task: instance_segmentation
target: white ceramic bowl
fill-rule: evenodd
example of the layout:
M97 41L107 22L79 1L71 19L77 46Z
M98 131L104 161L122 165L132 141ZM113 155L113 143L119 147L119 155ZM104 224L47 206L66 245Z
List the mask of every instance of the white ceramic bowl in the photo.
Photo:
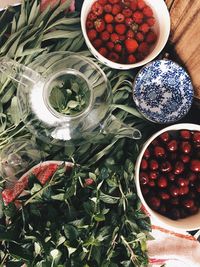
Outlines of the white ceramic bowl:
M87 16L90 10L92 5L96 0L84 0L81 12L81 26L83 35L88 48L95 57L104 64L112 68L117 69L123 69L123 70L135 68L144 65L152 60L161 52L165 45L168 39L170 31L170 16L166 5L164 1L165 0L145 0L146 3L152 8L154 15L155 18L157 22L155 26L154 25L154 30L156 33L158 37L157 41L149 55L143 60L133 64L122 64L111 61L104 57L94 48L89 39L87 35L86 28L86 22Z
M145 200L141 190L139 179L141 161L144 153L147 148L154 139L163 133L167 131L180 130L185 129L197 131L200 131L200 125L187 123L182 123L178 124L175 124L167 127L159 131L153 135L145 142L137 159L135 169L135 179L137 191L139 197L143 205L147 212L150 216L154 220L161 226L171 230L188 231L196 230L200 228L200 208L198 213L196 214L183 219L175 220L173 220L162 215L155 211L150 208Z

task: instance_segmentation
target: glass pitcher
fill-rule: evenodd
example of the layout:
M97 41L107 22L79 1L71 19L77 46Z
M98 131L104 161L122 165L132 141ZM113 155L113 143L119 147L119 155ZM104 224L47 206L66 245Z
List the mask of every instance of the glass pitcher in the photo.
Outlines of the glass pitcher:
M48 142L56 141L62 145L72 141L85 141L90 140L100 134L118 134L123 137L127 137L135 139L140 139L141 135L140 131L119 121L116 117L111 114L112 92L110 84L105 74L97 64L83 55L67 52L54 52L39 57L27 67L8 58L4 57L0 59L0 71L18 83L17 94L21 117L28 129L39 138Z

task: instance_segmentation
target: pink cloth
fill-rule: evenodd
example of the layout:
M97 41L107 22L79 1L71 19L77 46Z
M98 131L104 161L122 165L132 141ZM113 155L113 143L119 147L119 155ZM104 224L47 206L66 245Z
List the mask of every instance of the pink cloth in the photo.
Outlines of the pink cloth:
M40 11L42 12L49 6L53 7L54 6L55 6L60 0L41 0L41 2ZM75 0L72 0L71 4L69 9L71 12L75 10ZM61 0L61 1L61 4L65 2L67 0Z
M200 267L200 243L192 236L186 233L184 234L177 233L157 226L152 226L152 235L156 239L148 241L148 255L150 260L151 266L159 266L165 263L167 267Z

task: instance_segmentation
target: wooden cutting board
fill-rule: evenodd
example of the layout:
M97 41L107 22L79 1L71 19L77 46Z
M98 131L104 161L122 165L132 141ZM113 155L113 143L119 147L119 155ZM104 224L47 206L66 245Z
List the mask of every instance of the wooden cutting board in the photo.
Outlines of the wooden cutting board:
M21 0L0 0L0 10L5 8L11 5L17 5L21 3Z
M167 5L170 11L171 21L171 27L170 42L172 43L176 53L184 65L191 76L193 84L195 88L195 97L200 99L200 0L166 0Z

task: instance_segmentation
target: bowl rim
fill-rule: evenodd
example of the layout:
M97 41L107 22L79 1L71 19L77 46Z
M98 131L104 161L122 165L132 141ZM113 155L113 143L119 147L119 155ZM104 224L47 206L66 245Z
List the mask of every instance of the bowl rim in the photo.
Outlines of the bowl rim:
M173 220L162 215L151 209L147 203L146 202L141 191L141 188L139 180L140 165L144 152L153 140L161 134L167 131L173 131L184 129L188 129L192 131L200 131L200 125L193 123L177 123L179 124L174 124L166 127L158 131L151 136L146 141L143 145L137 158L135 166L135 182L136 186L137 194L140 199L143 206L146 211L155 222L160 226L170 230L179 231L181 232L198 230L200 227L200 221L198 226L192 227L184 227L180 225L178 225L178 221L182 221L182 222L193 216L199 216L200 218L200 211L196 214L186 218L178 220ZM163 221L166 220L171 223L169 224Z
M122 64L114 62L101 55L94 47L90 41L87 35L86 30L85 22L88 12L86 15L86 11L88 8L88 4L91 8L91 5L97 0L84 0L81 10L81 14L80 16L82 33L86 44L91 53L102 63L112 68L117 69L121 69L126 70L135 68L140 67L148 63L156 58L161 52L165 46L168 40L170 32L171 27L171 23L169 11L166 4L163 0L157 0L157 2L159 1L162 6L162 16L164 16L167 23L166 24L165 31L165 35L157 52L156 52L150 56L150 53L146 58L141 61L137 62L133 64ZM151 3L151 1L149 0L147 1Z

